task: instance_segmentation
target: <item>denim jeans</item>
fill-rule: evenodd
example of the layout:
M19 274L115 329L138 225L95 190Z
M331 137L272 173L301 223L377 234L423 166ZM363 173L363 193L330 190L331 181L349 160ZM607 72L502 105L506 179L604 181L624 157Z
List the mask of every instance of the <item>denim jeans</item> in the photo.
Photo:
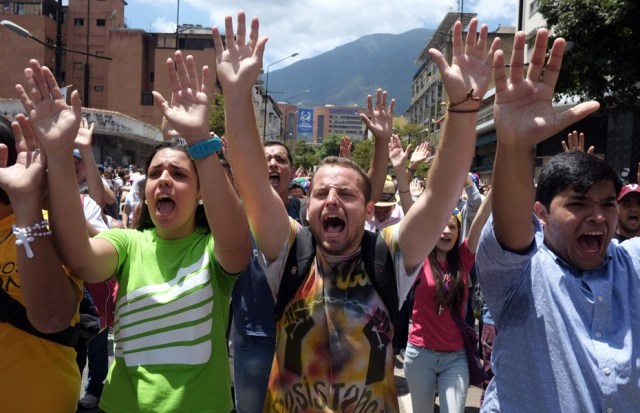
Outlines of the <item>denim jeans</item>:
M252 336L235 333L233 344L233 367L235 400L237 413L258 413L262 412L270 374L275 352L275 338Z
M84 371L85 364L85 360L88 359L88 383L85 391L101 398L101 396L105 380L107 376L109 364L108 357L108 328L106 328L90 340L83 349L77 349L79 359L80 357L79 366Z
M462 413L464 410L469 382L468 365L465 350L443 353L437 352L408 343L406 348L404 364L405 375L411 395L413 412L433 413L434 409L435 393L438 392L440 409L440 413Z

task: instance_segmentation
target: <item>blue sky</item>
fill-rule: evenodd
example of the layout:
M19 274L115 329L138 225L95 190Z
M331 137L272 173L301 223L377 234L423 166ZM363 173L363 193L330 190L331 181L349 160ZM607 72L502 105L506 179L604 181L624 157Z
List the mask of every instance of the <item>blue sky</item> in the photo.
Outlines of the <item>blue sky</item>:
M436 28L444 15L450 11L459 12L460 7L459 0L351 0L321 0L313 2L306 0L281 0L277 1L259 0L233 1L195 0L127 0L128 4L125 8L125 21L128 27L142 29L151 32L175 32L178 1L180 6L179 24L200 24L206 28L217 24L223 29L225 15L236 15L239 9L244 9L248 16L258 16L260 20L260 35L269 37L264 59L265 66L297 52L299 56L282 61L273 71L302 59L310 58L368 34L377 33L402 33L415 28ZM516 26L518 0L467 0L463 2L465 12L476 12L482 23L487 23L491 31L499 26Z

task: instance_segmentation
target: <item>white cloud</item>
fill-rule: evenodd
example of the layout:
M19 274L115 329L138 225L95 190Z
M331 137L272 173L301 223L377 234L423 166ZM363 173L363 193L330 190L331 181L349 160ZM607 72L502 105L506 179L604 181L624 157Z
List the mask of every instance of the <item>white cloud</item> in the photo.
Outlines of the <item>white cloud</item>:
M163 33L170 32L176 32L176 20L168 20L164 17L160 17L152 22L151 27L153 32Z
M415 28L436 28L446 12L458 12L459 4L458 0L397 0L392 2L387 0L324 0L320 1L294 0L267 1L263 0L248 0L241 2L226 0L213 1L191 0L180 0L180 23L201 24L205 26L218 25L224 32L224 16L229 15L236 16L238 9L243 8L249 18L257 15L260 19L260 35L269 37L265 57L265 65L297 52L299 56L282 63L282 67L295 61L315 56L368 34L377 33L402 33ZM156 30L175 31L175 25L177 0L130 0L126 10L129 27L147 29L148 23ZM476 12L482 22L488 22L492 30L499 24L514 25L517 18L517 0L466 0L464 4L465 12Z

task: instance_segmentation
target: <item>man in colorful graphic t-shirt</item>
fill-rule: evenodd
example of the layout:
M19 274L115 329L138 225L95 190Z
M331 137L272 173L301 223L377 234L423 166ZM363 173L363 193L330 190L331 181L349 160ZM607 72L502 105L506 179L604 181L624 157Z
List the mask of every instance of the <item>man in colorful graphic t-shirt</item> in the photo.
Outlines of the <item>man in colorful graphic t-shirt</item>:
M394 380L384 380L393 376L393 354L392 349L393 325L387 308L365 272L359 249L354 253L338 257L327 255L321 251L317 251L316 260L305 280L287 306L277 326L277 349L272 371L267 399L268 411L284 412L317 410L342 411L398 411L398 402ZM399 291L406 291L411 287L419 267L408 276L404 267L397 240L398 225L383 229L381 235L391 252ZM276 292L282 276L284 263L300 226L291 219L291 233L283 252L267 269L267 278Z

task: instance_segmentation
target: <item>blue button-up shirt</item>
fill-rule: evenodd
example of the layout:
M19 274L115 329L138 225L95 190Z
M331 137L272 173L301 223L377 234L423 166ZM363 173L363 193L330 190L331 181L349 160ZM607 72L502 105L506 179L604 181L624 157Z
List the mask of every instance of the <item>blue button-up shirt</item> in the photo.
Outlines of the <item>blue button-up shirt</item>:
M498 334L495 340L492 358L494 377L488 388L482 408L482 412L640 412L640 237L623 242L612 241L601 266L591 271L579 271L568 264L544 246L542 227L534 215L535 241L526 254L517 254L504 250L496 240L491 218L483 230L476 258L476 266L486 302L496 323Z

